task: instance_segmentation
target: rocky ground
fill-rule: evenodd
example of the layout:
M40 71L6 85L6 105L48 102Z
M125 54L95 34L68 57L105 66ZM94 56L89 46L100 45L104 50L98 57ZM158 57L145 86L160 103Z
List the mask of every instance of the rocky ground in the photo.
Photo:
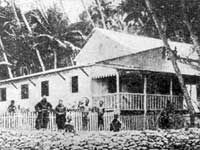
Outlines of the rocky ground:
M98 150L102 149L125 150L133 149L140 150L147 150L152 149L150 150L164 149L169 150L167 149L175 150L173 149L182 150L180 149L187 150L200 150L200 129L194 129L194 128L187 131L183 130L185 129L180 130L160 131L122 131L118 133L108 132L84 132L76 134L77 135L72 134L59 132L41 131L24 131L2 130L0 132L0 150L13 150L17 149L22 150L62 150L66 149L75 150Z

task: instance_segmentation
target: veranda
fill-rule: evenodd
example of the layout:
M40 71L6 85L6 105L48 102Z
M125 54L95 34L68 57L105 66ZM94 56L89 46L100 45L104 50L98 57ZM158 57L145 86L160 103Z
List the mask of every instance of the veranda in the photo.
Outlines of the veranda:
M117 109L122 112L126 111L147 113L150 112L159 112L166 107L168 100L172 103L177 111L182 111L187 109L184 106L184 101L183 94L180 87L178 80L174 74L153 72L132 70L118 70L116 74L103 76L97 76L93 78L93 102L92 100L94 106L98 106L99 101L101 100L104 102L104 106L108 111ZM198 80L194 77L188 76L184 76L187 85L195 85Z

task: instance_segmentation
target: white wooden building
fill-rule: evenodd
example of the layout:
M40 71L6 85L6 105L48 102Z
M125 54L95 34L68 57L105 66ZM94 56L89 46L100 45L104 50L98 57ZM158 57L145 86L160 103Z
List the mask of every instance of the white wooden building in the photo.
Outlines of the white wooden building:
M34 105L41 99L42 95L47 95L48 100L55 107L59 99L63 99L67 108L77 104L83 97L89 97L92 106L97 106L99 100L103 100L106 109L111 110L118 109L122 111L142 111L140 112L159 110L166 106L167 99L175 103L177 109L184 110L184 99L178 82L170 60L168 60L161 40L157 39L140 36L130 35L102 29L94 29L94 30L85 46L76 58L77 66L56 69L43 72L0 81L0 111L5 112L11 100L15 100L17 107L19 104L21 108L28 108L33 111ZM198 112L197 106L196 106L199 95L200 96L198 83L200 75L198 70L194 69L190 65L178 62L180 69L184 77L196 110ZM192 53L190 44L175 42L169 42L171 47L177 49L179 55L189 57L194 59L198 58L196 53Z

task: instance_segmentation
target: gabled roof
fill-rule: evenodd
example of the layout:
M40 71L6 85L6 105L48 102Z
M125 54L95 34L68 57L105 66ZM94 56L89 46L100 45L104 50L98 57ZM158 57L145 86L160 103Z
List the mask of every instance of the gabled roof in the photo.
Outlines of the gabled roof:
M135 35L133 35L117 32L103 29L95 28L92 35L86 44L78 55L75 60L76 60L77 64L88 64L97 62L122 56L133 54L147 50L154 49L159 47L163 47L163 43L162 40L153 38ZM176 48L178 52L179 55L186 57L190 57L194 59L198 58L196 54L192 52L192 45L190 44L169 41L169 43L172 49Z

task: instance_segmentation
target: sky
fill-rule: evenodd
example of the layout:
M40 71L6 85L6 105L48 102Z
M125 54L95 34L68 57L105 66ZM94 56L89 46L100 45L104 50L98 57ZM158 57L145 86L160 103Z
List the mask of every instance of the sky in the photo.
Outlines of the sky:
M81 0L15 0L17 5L18 6L19 6L25 11L29 10L33 8L36 8L36 2L38 2L43 6L48 6L46 7L53 6L55 4L59 5L60 3L60 1L62 1L64 9L69 18L72 23L78 21L79 18L78 17L80 13L84 10L84 8L82 4ZM86 6L88 6L94 2L94 0L84 0Z
M25 12L30 10L33 9L40 7L46 8L51 7L55 5L56 5L62 9L63 10L64 10L71 22L72 23L79 21L79 15L84 11L84 7L83 6L82 1L85 3L86 7L88 7L92 4L95 4L95 0L20 0L14 0L17 6L21 8L21 10L25 11ZM112 1L112 4L116 6L124 0L105 0L108 2ZM0 0L1 1L1 6L2 6L7 3L4 2L3 4L2 2L8 0ZM62 8L61 6L62 3Z

